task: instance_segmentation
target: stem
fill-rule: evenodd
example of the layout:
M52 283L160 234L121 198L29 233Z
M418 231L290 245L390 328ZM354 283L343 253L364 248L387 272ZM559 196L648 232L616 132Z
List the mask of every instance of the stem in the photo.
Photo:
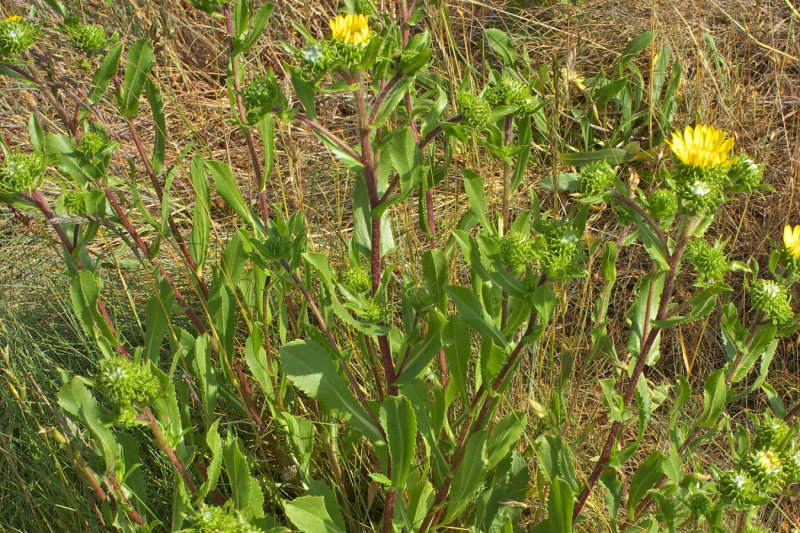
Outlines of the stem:
M615 420L610 429L599 459L590 475L586 485L578 497L573 512L572 520L574 524L598 480L610 457L621 428L621 422ZM693 229L691 219L685 219L685 223L673 253L669 256L668 263L670 268L665 280L656 320L661 320L666 316L669 303L671 299L674 281L678 265L689 235ZM659 328L653 328L645 338L623 398L623 409L629 406L635 393L636 385L643 371L651 349L659 332Z
M362 406L367 412L378 430L385 438L385 434L380 423L374 414L368 403L365 395L355 379L346 362L340 355L341 351L335 339L330 331L315 302L312 297L295 272L292 271L290 266L285 259L281 259L281 264L290 275L295 284L301 291L308 304L318 321L320 327L325 334L332 348L336 350L337 360L344 371Z
M634 210L639 215L648 222L654 232L657 236L665 252L668 251L668 242L659 225L654 219L639 206L629 198L626 197L617 192L613 192L612 198L617 201L624 204Z
M168 225L180 249L183 256L193 273L194 277L198 284L205 299L207 300L209 295L208 290L198 271L197 266L188 248L187 244L175 222L171 212L167 216ZM134 123L130 119L126 119L126 123L133 140L151 183L157 194L159 202L163 203L163 197L164 193L152 166L151 165L144 147Z
M143 411L148 423L149 427L159 446L179 473L187 487L190 491L193 497L196 496L197 488L185 467L178 457L174 450L169 446L161 430L159 425L150 408L145 408Z
M229 36L230 51L229 56L233 81L235 98L237 110L242 124L246 123L247 119L247 113L241 97L241 84L239 78L238 64L234 52L234 36L235 36L229 3L224 3L222 7L225 18L226 29ZM241 129L244 134L256 178L256 183L260 185L266 182L267 177L263 175L261 166L252 136L250 130L242 125ZM261 196L265 196L262 200L262 208L266 207L266 192L263 187L259 192ZM253 181L249 179L249 203L252 203ZM269 214L265 211L263 214L265 225Z
M34 202L54 229L59 237L64 248L71 256L75 248L63 229L59 223L55 222L55 215L38 190L32 190L31 195ZM118 343L116 349L129 360L130 356L121 341L108 312L102 300L98 298L97 305L99 310L110 330L117 340ZM74 259L76 267L81 270L86 270L80 258L77 255Z
M39 85L41 92L58 113L71 135L74 136L77 134L78 123L74 121L58 99L48 84L44 79L33 61L27 65L35 82Z
M298 121L306 125L322 134L332 142L351 156L358 161L362 162L362 156L359 154L340 137L318 122L301 113L297 113L294 118Z
M140 526L144 526L144 522L139 514L135 509L125 494L113 469L111 469L107 474L108 481L113 488L118 497L125 505L125 510L134 523Z

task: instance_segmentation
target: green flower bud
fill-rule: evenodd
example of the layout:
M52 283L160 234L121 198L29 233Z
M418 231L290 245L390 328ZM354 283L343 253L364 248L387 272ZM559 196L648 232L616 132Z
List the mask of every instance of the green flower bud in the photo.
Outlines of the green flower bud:
M68 213L75 215L85 215L87 211L86 199L87 195L86 191L68 191L64 196L64 206Z
M534 226L535 231L543 237L536 240L538 245L544 242L544 250L534 246L534 251L540 260L540 266L552 279L562 279L570 269L574 269L577 263L582 262L584 251L581 238L572 227L562 221L549 219L538 221Z
M734 164L727 167L727 174L725 182L725 187L737 192L744 192L751 191L761 184L763 177L763 166L755 164L748 156L740 156Z
M517 268L528 264L534 259L533 255L532 242L529 236L517 231L511 231L500 239L500 253L503 263L512 267Z
M693 516L697 517L705 515L711 508L711 500L707 494L700 492L693 492L686 498L685 502L690 511Z
M243 87L241 94L243 102L247 111L247 118L250 123L256 122L265 114L270 111L273 102L278 92L275 80L273 78L264 76L255 78Z
M674 192L668 189L656 189L650 193L647 199L647 206L649 211L652 216L659 220L665 220L672 216L677 212L678 204L677 198Z
M595 161L583 166L580 172L580 192L583 197L595 197L602 196L605 192L613 183L616 176L616 169L609 164L605 159L601 161Z
M746 473L738 471L726 471L721 474L718 481L718 489L720 494L725 501L732 504L740 509L748 507L752 503L755 492L752 482Z
M95 24L88 24L86 25L75 25L67 26L67 33L74 46L82 52L90 52L104 49L109 44L105 36L105 30L101 25Z
M105 359L100 364L100 370L96 378L97 385L118 413L117 423L133 422L132 413L135 418L134 404L145 406L151 404L160 393L160 385L157 378L152 374L149 364L138 363L121 356Z
M38 28L32 22L25 20L18 16L14 15L5 18L0 24L0 58L12 58L26 51L34 45L38 36Z
M370 290L372 284L371 277L368 271L358 266L353 266L341 272L339 276L339 282L352 291L362 293Z
M752 524L748 524L745 529L745 533L771 533L768 530L756 525Z
M188 518L193 523L192 533L262 533L261 529L251 525L237 512L232 507L228 506L221 507L210 505L203 505Z
M356 12L359 14L369 15L375 12L372 3L368 0L356 0L355 3Z
M701 238L688 242L686 250L689 261L703 278L714 280L720 279L730 270L721 243L718 243L713 246Z
M78 141L78 149L84 156L89 157L94 156L101 152L106 146L106 139L101 135L93 131L88 131L83 133L83 134Z
M780 456L783 469L783 475L787 484L790 484L800 482L800 447L793 445L783 450Z
M362 318L368 322L375 323L380 321L384 319L386 315L386 311L379 305L374 302L368 301L363 307L360 313L359 313Z
M745 458L743 466L750 478L753 482L757 490L764 492L777 489L784 485L783 467L779 455L775 452L771 450L759 450L751 453Z
M467 92L463 92L458 95L457 99L459 110L464 119L464 123L478 130L482 130L487 124L491 115L491 107L488 102L484 99Z
M723 185L727 175L727 167L722 166L706 167L694 167L678 164L673 176L675 184L675 192L679 200L680 211L688 215L693 216L714 213L724 200Z
M785 441L790 431L789 427L784 420L775 417L767 413L756 429L756 435L754 445L754 450L764 450L766 449L779 450Z
M409 292L409 299L414 309L418 311L425 308L430 304L431 300L431 296L425 288L421 286L417 286L412 288Z
M268 237L264 244L267 251L270 255L272 259L278 259L285 258L290 250L291 244L287 237L280 235Z
M20 153L9 155L0 165L0 193L12 194L22 192L27 192L37 188L41 184L44 168L44 158L42 154L38 153Z
M515 77L504 73L499 80L488 89L484 96L489 103L493 106L509 105L531 110L536 107L529 87L523 82Z
M528 96L522 96L517 103L519 110L519 114L526 116L532 114L538 110L542 105L541 100L534 94L529 91L530 95Z
M749 290L751 302L755 308L764 312L775 324L783 324L791 320L794 315L790 302L790 298L785 288L773 281L764 279L758 279L751 285Z

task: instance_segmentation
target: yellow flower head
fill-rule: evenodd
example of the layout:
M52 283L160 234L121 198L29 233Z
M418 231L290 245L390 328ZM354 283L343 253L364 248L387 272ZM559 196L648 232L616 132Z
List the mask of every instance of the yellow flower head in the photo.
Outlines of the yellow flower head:
M687 126L683 133L673 132L671 141L667 141L672 151L679 160L687 166L701 168L720 166L728 166L736 161L728 158L729 153L733 147L734 141L733 137L725 139L726 133L713 127L704 125L698 125L695 127Z
M21 17L16 15L12 15L7 17L3 20L4 23L8 23L20 20Z
M785 247L788 252L796 258L800 259L800 225L796 225L793 229L790 225L785 225L783 238Z
M367 42L370 37L370 29L368 25L368 16L361 14L356 15L348 14L344 16L340 15L333 19L329 19L329 23L332 33L332 39L341 40L347 43L359 45Z

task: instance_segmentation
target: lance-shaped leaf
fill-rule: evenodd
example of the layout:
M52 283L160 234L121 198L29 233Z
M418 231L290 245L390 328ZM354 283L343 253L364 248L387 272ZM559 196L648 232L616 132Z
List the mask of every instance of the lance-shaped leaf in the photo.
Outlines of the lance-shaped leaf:
M341 525L336 523L328 511L325 504L325 500L323 496L302 496L291 501L284 503L284 509L288 517L301 533L346 533L346 529Z
M147 39L139 39L129 49L125 69L125 75L118 99L119 106L124 115L128 117L135 117L138 113L139 99L154 63L153 51Z
M78 116L78 121L81 122L87 118L91 111L90 106L98 103L107 89L110 82L117 71L123 45L121 41L110 47L102 63L95 72L92 79L92 88L89 93L87 98L89 105L81 107Z
M371 441L376 443L384 440L371 418L351 392L346 381L339 374L326 349L314 340L308 339L292 341L280 348L281 359L285 372L294 385L310 397L319 401L328 408L337 412Z
M409 400L402 396L387 396L381 406L380 411L380 420L386 434L386 438L391 459L391 490L397 490L403 488L411 469L412 461L414 457L417 431L416 417L412 406Z

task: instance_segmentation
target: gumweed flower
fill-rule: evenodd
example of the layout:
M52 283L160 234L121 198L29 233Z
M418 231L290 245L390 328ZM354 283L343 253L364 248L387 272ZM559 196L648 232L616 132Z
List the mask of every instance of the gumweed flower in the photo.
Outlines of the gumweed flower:
M368 23L368 15L356 15L348 14L343 16L341 14L334 19L329 19L329 23L332 33L333 40L339 40L349 44L358 45L364 44L369 40L371 33Z
M616 177L616 170L605 160L592 162L586 165L580 170L580 192L583 197L598 197L603 195L606 189L613 185L614 180Z
M346 287L353 291L361 293L368 291L371 287L371 278L369 272L359 266L354 266L342 271L339 275L339 282Z
M87 193L84 191L70 191L64 194L64 207L68 213L75 215L83 215L87 213L87 208L86 201Z
M753 484L746 473L737 471L726 471L721 474L718 481L718 490L723 499L740 508L748 507L751 503L755 494Z
M7 17L0 22L0 57L6 57L11 58L28 50L36 41L38 31L36 26L32 23L23 19L15 15Z
M9 155L0 164L0 193L15 194L13 193L27 192L37 188L41 183L44 167L44 158L42 154L38 153L19 153Z
M709 279L720 279L730 270L724 252L722 244L718 243L713 246L703 239L696 239L688 243L687 248L687 256L690 262L702 277Z
M462 92L458 94L457 99L459 110L463 117L464 123L476 129L481 130L487 125L491 116L491 105L483 98L479 97L467 92Z
M793 229L791 225L786 225L784 229L783 240L786 251L792 255L795 259L800 259L800 225L795 225Z
M745 461L745 468L750 477L754 482L757 489L765 491L781 487L784 481L783 473L783 469L779 455L771 450L762 450L754 452L748 456Z
M533 244L529 236L517 231L510 231L500 239L500 253L503 263L514 268L521 267L529 263L534 259L533 250Z
M646 200L649 212L655 217L660 220L664 220L674 215L678 208L678 203L677 198L674 192L668 189L657 189L650 193Z
M729 154L733 147L735 141L732 137L726 139L726 132L707 125L698 125L694 127L687 126L683 132L673 132L671 141L666 141L673 153L684 165L701 169L719 166L727 166L736 161L729 159Z
M108 41L105 36L105 31L104 27L98 24L76 25L67 26L67 32L74 46L82 52L91 52L104 49L107 45Z
M786 290L774 281L763 279L758 279L751 285L749 290L751 302L755 308L763 312L774 322L778 324L784 324L792 319L794 314L790 304L789 296Z

